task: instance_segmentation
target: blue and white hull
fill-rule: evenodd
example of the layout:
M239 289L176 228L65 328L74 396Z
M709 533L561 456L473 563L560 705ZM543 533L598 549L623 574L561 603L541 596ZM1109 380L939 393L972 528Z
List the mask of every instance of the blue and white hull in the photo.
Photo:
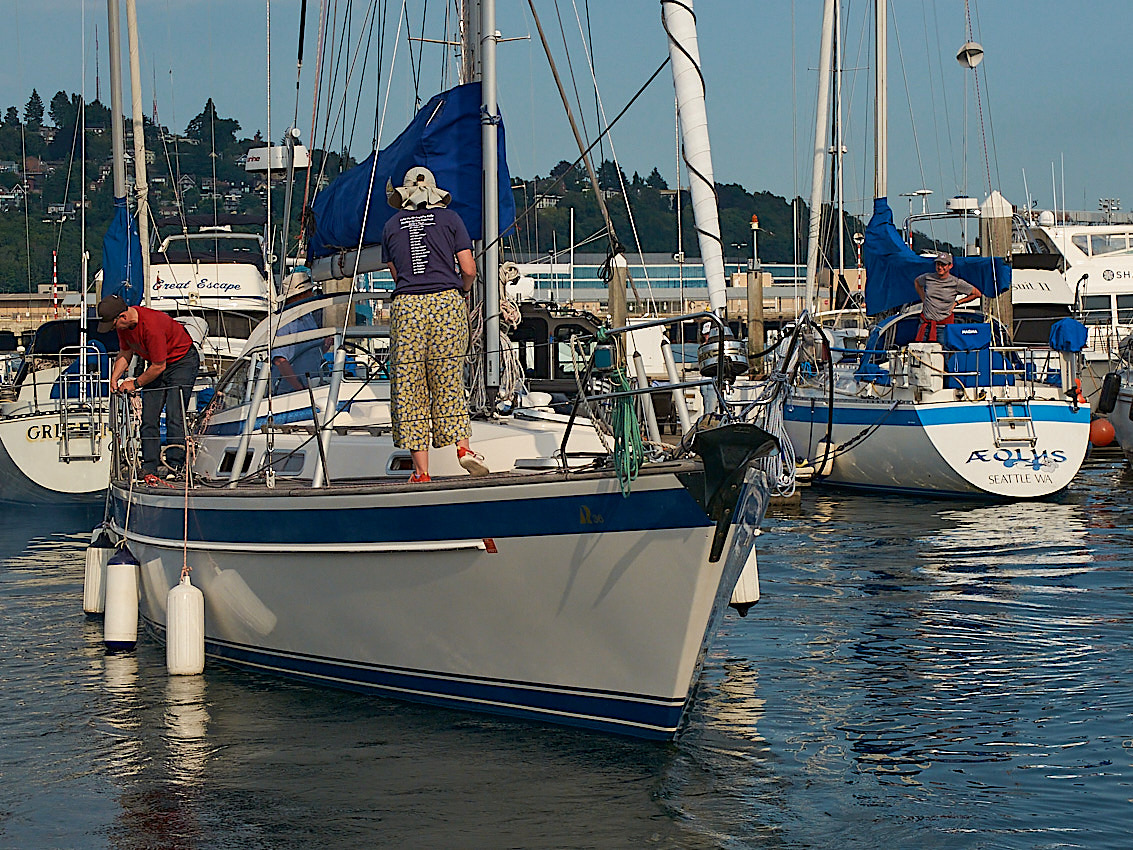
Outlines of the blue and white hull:
M898 493L961 497L1036 498L1059 492L1071 482L1084 460L1089 438L1090 408L1057 399L996 398L919 403L911 399L836 397L828 442L829 402L824 393L798 390L784 411L786 429L798 456L812 461L821 481L834 485Z
M767 489L749 484L723 554L716 562L709 556L716 527L685 485L703 474L699 463L680 461L644 469L627 498L610 472L509 474L416 486L397 483L311 488L194 489L186 493L112 486L113 522L141 563L141 608L145 622L159 634L164 630L166 593L178 582L185 551L195 585L204 592L206 653L211 658L255 670L401 699L592 728L647 738L668 739L678 728L700 661L746 560L752 527L759 525Z

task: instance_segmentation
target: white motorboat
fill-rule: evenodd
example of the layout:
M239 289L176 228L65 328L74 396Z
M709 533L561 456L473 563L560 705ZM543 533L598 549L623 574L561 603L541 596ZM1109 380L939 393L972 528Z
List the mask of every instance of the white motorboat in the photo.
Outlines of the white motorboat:
M1089 331L1088 342L1083 352L1085 363L1082 376L1083 390L1089 399L1095 400L1105 374L1117 368L1121 361L1120 342L1133 331L1133 224L1058 221L1054 213L1045 210L1035 219L1018 219L1016 229L1025 250L1013 256L1013 262L1029 270L1023 274L1029 277L1042 273L1060 278L1061 287L1072 293L1072 305Z
M149 294L151 307L181 318L193 317L208 325L198 342L203 365L220 373L237 358L253 329L268 313L273 304L271 279L262 234L233 231L233 226L249 217L226 216L222 218L210 218L210 223L192 231L187 230L167 236L150 257Z

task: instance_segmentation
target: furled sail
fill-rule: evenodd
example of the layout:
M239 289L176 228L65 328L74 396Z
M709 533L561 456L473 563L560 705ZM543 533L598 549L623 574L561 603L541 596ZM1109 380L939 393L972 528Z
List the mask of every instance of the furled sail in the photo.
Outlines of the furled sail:
M386 201L386 180L400 186L406 172L417 164L431 169L440 187L453 195L450 208L460 215L473 239L482 233L482 219L480 82L458 86L433 97L394 141L339 177L317 196L313 205L315 224L309 247L309 261L379 244L384 225L394 211ZM504 150L504 129L501 121L498 127L499 151L498 185L500 233L505 233L514 225L515 209Z
M144 297L143 268L137 220L130 211L125 197L115 197L114 202L114 215L104 238L102 261L102 296L119 295L128 305L135 306L141 303Z
M867 315L874 316L902 306L920 301L914 285L915 278L922 274L934 271L934 258L918 256L907 244L894 225L893 213L885 197L874 200L874 212L866 229L862 255L867 277L865 291ZM1011 289L1011 270L1006 260L998 257L971 257L955 256L952 274L978 287L985 297L993 297Z

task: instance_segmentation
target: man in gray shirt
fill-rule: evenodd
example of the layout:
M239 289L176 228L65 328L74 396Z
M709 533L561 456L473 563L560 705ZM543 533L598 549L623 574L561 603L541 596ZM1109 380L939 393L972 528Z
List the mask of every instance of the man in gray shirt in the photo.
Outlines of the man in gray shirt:
M937 326L954 323L954 310L956 306L981 298L981 292L973 285L951 274L953 259L949 252L939 252L935 260L935 272L922 274L915 279L914 286L922 301L921 321L916 337L917 342L937 342Z

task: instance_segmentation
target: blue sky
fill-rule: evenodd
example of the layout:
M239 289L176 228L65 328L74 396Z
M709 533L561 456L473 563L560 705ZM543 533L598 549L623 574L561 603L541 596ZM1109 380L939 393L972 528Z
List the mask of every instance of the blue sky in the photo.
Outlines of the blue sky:
M1125 141L1133 135L1126 76L1133 59L1133 5L1126 0L1101 0L1080 4L1033 0L1025 4L996 0L970 3L973 30L987 53L978 105L972 77L952 58L966 38L964 0L890 1L890 196L898 213L907 210L899 194L928 187L933 209L961 190L982 198L990 183L1020 205L1024 200L1024 170L1030 194L1043 208L1053 205L1052 175L1069 208L1096 209L1100 197L1120 198L1123 210L1133 208L1133 183ZM783 195L808 196L821 0L699 0L696 4L716 180ZM266 55L267 29L265 0L139 0L143 101L148 113L156 96L161 122L180 131L212 95L222 116L237 118L246 132L267 128ZM6 50L0 53L0 109L25 103L33 85L47 104L56 90L78 91L95 92L94 39L98 28L102 100L109 102L105 4L98 0L6 0ZM520 38L500 46L500 99L506 122L513 174L546 174L557 161L578 155L525 0L498 0L497 25L505 37ZM587 2L599 90L608 117L614 117L667 54L658 1L649 0L558 0L587 128L595 129L594 96L574 10L585 20ZM851 211L865 208L871 184L871 52L864 21L870 12L867 0L843 0L846 15L843 112L847 146L846 194ZM358 114L352 150L362 157L368 152L375 114L384 114L382 140L389 141L413 112L414 91L405 23L398 32L399 0L378 0L388 6L380 98L372 90L378 63L367 63L361 97L352 97L346 114ZM297 107L295 64L299 2L274 0L270 5L272 42L272 133L277 139L298 111L298 125L309 140L318 17L317 0L310 1L305 57ZM676 166L671 76L666 69L613 131L614 148L627 174L657 166L672 185ZM444 47L414 43L414 54L423 49L418 90L423 101L446 84ZM563 75L573 89L554 2L535 0ZM445 5L431 0L424 35L441 39ZM414 35L421 35L422 0L406 0ZM358 39L363 2L358 2L351 38Z

